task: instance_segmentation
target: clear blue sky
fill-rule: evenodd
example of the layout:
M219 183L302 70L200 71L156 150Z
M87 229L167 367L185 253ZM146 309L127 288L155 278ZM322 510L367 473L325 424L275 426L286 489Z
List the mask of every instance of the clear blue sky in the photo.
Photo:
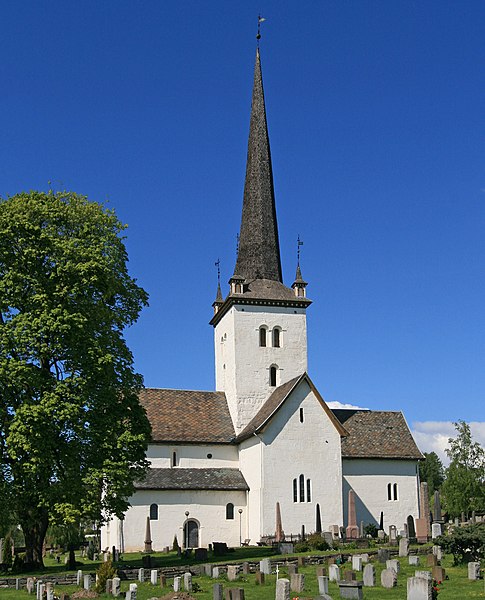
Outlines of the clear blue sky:
M297 234L303 238L302 269L313 304L308 310L309 372L325 399L377 409L403 410L409 422L459 419L485 421L485 234L485 114L484 39L485 5L482 1L323 1L317 2L85 1L29 1L0 3L0 196L30 189L71 189L108 204L128 226L127 239L131 271L150 294L150 306L127 336L147 386L195 389L214 389L212 331L208 324L216 288L215 260L220 257L224 284L232 273L242 201L258 11L265 17L261 50L285 282L291 284L295 271Z

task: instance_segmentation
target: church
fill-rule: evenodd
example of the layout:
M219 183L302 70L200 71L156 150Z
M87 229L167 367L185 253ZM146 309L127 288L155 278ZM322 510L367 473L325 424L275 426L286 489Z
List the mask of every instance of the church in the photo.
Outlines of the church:
M153 550L171 546L176 535L181 547L205 547L214 542L225 542L229 546L255 543L275 533L277 502L285 535L320 529L339 535L340 528L348 526L348 497L351 489L355 499L356 523L379 525L382 512L384 530L393 525L402 530L408 516L419 517L419 490L418 461L422 458L401 412L330 409L307 372L307 337L306 312L311 304L299 264L290 288L283 283L270 151L259 48L256 54L244 194L238 252L228 294L224 297L219 283L210 323L214 330L215 370L215 391L200 391L147 388L139 395L153 429L147 456L151 466L144 481L138 482L124 520L113 519L102 528L101 548L116 546L126 552L144 549L146 523L149 518Z

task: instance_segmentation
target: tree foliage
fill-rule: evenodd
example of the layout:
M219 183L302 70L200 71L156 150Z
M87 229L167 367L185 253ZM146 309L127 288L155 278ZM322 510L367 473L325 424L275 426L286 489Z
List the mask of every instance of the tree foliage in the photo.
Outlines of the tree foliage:
M472 510L485 510L485 451L479 443L473 441L469 425L462 420L454 424L457 432L457 437L448 439L449 447L445 450L451 462L446 470L446 477L442 487L445 507L450 516L455 517L462 513L469 514Z
M439 490L444 480L444 467L438 455L434 452L426 453L425 451L424 455L425 459L419 463L419 471L420 481L428 483L428 487L430 498L436 490Z
M437 537L434 543L442 547L445 553L453 554L455 565L461 564L473 561L479 561L484 557L485 549L485 525L481 523L479 524L469 525L462 527L456 527L449 535Z
M134 492L133 481L142 476L147 466L145 455L150 427L145 413L138 400L142 379L133 369L133 359L123 337L123 330L134 322L147 301L147 295L128 274L126 252L122 236L123 227L113 212L74 193L29 192L0 201L0 490L2 503L8 499L25 534L27 564L42 565L42 543L49 523L79 523L82 515L98 522L112 513L121 516L127 507L127 498Z

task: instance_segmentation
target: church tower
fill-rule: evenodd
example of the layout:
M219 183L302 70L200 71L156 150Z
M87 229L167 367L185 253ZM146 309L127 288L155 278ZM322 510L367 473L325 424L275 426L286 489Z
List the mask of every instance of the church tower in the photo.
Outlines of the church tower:
M238 434L258 411L264 402L278 386L307 371L307 346L306 309L311 302L306 298L304 281L298 264L296 280L291 289L283 284L274 193L272 168L264 98L259 47L256 55L244 193L238 252L234 273L229 281L230 292L224 300L219 287L211 323L214 327L216 390L225 392L235 429Z

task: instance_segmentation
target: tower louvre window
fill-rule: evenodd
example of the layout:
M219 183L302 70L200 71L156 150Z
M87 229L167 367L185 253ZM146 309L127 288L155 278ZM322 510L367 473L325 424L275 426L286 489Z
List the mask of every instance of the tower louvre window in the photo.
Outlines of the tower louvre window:
M262 347L266 347L267 343L267 331L266 327L262 326L259 329L259 346Z

